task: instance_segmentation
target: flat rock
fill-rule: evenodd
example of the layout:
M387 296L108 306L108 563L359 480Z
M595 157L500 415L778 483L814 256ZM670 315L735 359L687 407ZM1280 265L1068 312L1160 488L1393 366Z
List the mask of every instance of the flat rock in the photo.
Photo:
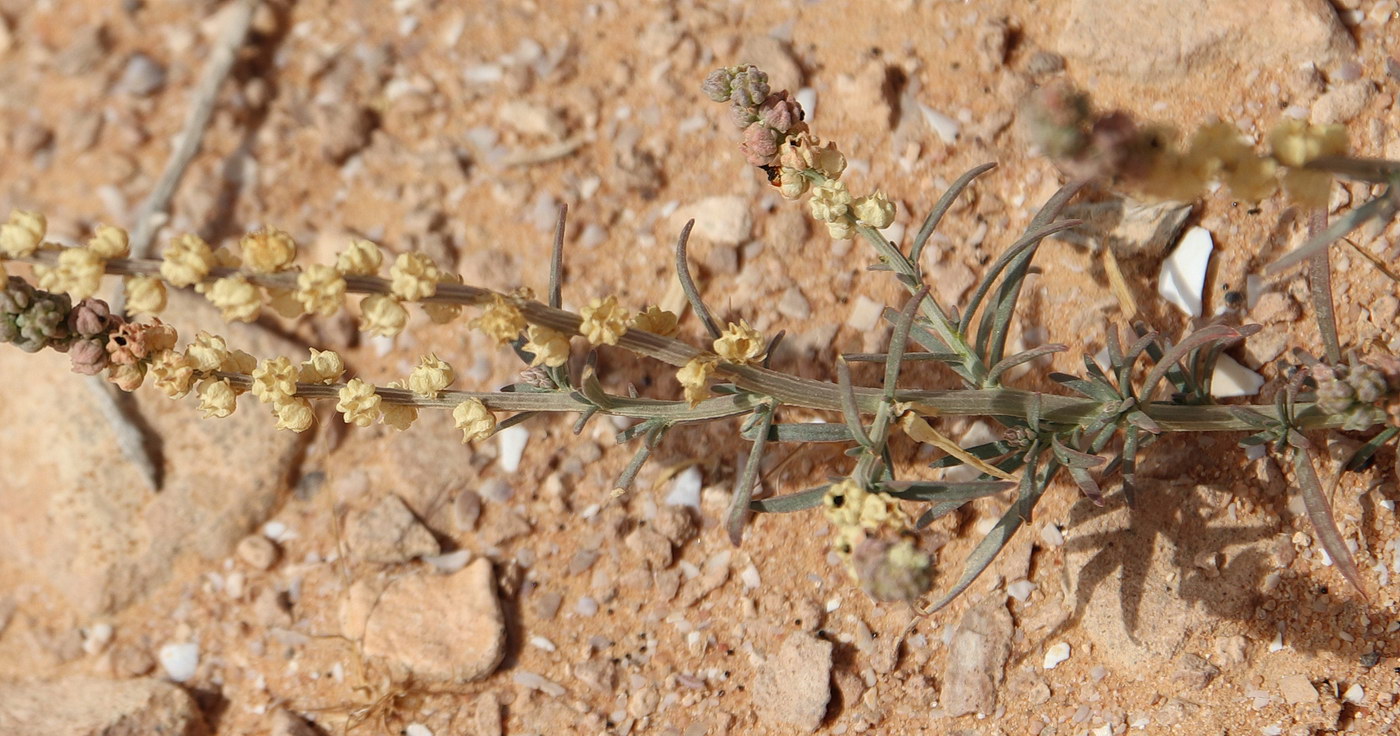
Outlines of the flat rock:
M277 431L266 411L250 395L240 399L238 412L224 420L202 420L192 398L173 402L149 386L118 398L132 403L158 450L157 462L165 468L162 489L154 494L124 455L84 376L71 373L67 356L51 352L28 355L6 347L0 350L0 385L26 387L24 391L8 393L0 404L0 445L21 462L8 464L4 472L5 513L0 516L0 561L11 561L62 592L82 614L97 615L118 611L168 579L183 558L218 560L229 556L242 538L266 521L278 506L306 435ZM229 336L229 345L261 355L298 355L288 342L224 326L218 331ZM179 329L185 338L204 326L202 311L180 309Z
M688 220L695 219L692 236L720 245L736 246L748 239L752 229L751 205L748 199L735 195L708 197L680 208L674 217L677 231Z
M406 576L393 581L379 598L368 618L363 645L366 654L387 659L419 679L434 680L472 681L486 677L499 665L505 653L506 631L492 566L488 559L480 558L456 573L446 576L425 573Z
M994 594L964 614L949 645L942 683L941 702L950 717L974 713L992 714L996 705L996 693L1003 679L1005 663L1010 654L1013 622L1003 596Z
M348 521L346 536L351 552L362 561L385 564L401 563L420 557L435 555L441 551L435 538L398 496L390 494L368 511L354 515Z
M759 675L754 685L754 703L759 720L769 725L785 725L806 733L814 733L820 726L825 716L831 693L832 644L805 632L796 632L789 635L776 654Z
M77 676L49 682L19 683L0 683L0 732L8 736L134 736L159 733L165 736L201 736L208 733L205 722L193 699L181 688L167 682L152 679L108 680Z
M1310 61L1324 67L1354 52L1356 44L1326 0L1279 0L1270 4L1268 13L1260 13L1256 0L1135 0L1125 3L1118 0L1070 0L1065 11L1055 50L1074 62L1089 67L1092 71L1152 85L1171 78L1181 79L1210 67L1235 68L1243 64L1258 68L1295 66Z

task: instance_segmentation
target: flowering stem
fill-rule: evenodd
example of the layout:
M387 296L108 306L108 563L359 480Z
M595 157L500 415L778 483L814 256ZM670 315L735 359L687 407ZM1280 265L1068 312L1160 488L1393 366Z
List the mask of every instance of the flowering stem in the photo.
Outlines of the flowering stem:
M699 421L751 413L767 396L782 405L832 412L841 412L841 392L835 383L802 378L766 368L719 361L718 370L728 376L741 392L707 399L692 409L687 402L611 396L606 413L635 418L657 418L677 422ZM953 416L1006 417L1024 420L1038 403L1044 422L1072 427L1080 424L1102 412L1099 401L997 387L992 389L930 390L896 390L894 399L927 416ZM466 399L476 398L495 411L584 412L598 407L570 391L443 392L439 398L427 399L402 389L376 388L385 403L451 409ZM1139 408L1165 432L1196 431L1247 431L1255 428L1232 413L1238 406L1184 406L1153 402ZM704 352L681 341L639 330L628 330L620 336L617 347L676 366L682 366ZM529 323L577 335L582 317L532 300L509 296ZM423 301L475 305L487 304L499 292L475 286L443 283L435 295ZM243 275L248 281L265 287L294 288L298 271L254 275L231 268L214 268L209 278ZM1311 404L1300 404L1295 426L1305 430L1342 427L1347 418L1316 411ZM148 259L112 259L106 262L106 272L115 275L158 275L161 261ZM888 399L883 388L854 387L857 409L863 414L876 414ZM347 291L370 294L390 294L389 281L379 277L347 276ZM297 383L296 397L335 400L342 384ZM21 260L48 265L57 263L57 250L42 250ZM238 388L249 388L253 379L247 374L219 372ZM969 348L946 321L933 323L948 330L950 347ZM1278 419L1271 403L1249 407L1269 419ZM1385 421L1378 409L1368 415L1374 425ZM873 229L867 236L885 242ZM975 362L976 354L959 352ZM894 263L906 262L901 253ZM921 306L927 309L930 301L927 297Z

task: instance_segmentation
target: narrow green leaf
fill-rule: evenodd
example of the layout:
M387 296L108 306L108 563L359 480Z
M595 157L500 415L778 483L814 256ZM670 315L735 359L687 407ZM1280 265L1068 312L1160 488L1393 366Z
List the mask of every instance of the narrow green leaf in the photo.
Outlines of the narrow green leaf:
M1367 596L1353 558L1338 529L1324 490L1315 471L1311 451L1295 447L1292 451L1292 460L1299 489L1308 516L1311 521L1320 543L1344 577L1357 589L1364 600Z
M917 518L915 525L915 529L924 529L934 521L960 508L968 503L968 500L960 500L956 501L949 501L940 503L927 510Z
M688 221L681 231L676 247L676 271L686 297L692 309L700 320L712 338L717 339L722 335L720 328L704 303L699 291L690 273L687 255L687 242L694 224L694 219Z
M1006 358L991 367L984 382L984 387L989 388L998 386L1000 378L1005 372L1019 365L1029 362L1045 355L1049 355L1067 350L1067 345L1056 343L1051 343L1042 346L1036 347Z
M1386 443L1400 433L1400 427L1388 427L1359 447L1345 463L1343 469L1349 472L1355 472L1366 466L1375 453Z
M894 401L901 365L914 316L920 304L929 293L929 286L923 286L910 297L895 323L888 351L884 381L884 394L887 402Z
M863 448L874 451L874 445L863 427L852 383L848 364L838 356L836 363L842 412L843 418L853 437Z
M1332 294L1332 277L1330 263L1330 249L1323 248L1309 258L1309 288L1314 315L1325 349L1328 363L1335 365L1342 362L1342 353ZM1327 218L1327 208L1319 207L1313 209L1309 218L1309 237L1315 237L1326 228Z
M741 543L746 519L749 512L749 503L757 480L764 451L768 441L768 430L772 425L775 408L771 404L762 406L755 410L754 415L758 420L756 427L756 437L752 443L750 452L728 511L726 526L731 543L737 546Z
M1323 231L1312 237L1301 246L1272 263L1263 270L1266 275L1274 275L1306 260L1336 241L1373 219L1388 221L1394 217L1400 205L1396 200L1399 192L1393 184L1380 195L1339 218Z
M931 614L945 607L975 582L1012 538L1017 530L1030 519L1032 511L1048 484L1049 476L1053 474L1054 463L1047 463L1047 472L1041 475L1036 472L1036 463L1033 458L1022 476L1017 500L1012 504L993 528L977 545L964 564L964 570L960 578L944 596L921 612ZM1031 456L1039 456L1039 446L1033 446Z
M768 442L820 443L849 442L854 441L849 428L845 424L827 423L789 423L785 424L771 424L768 433ZM741 433L744 438L751 441L755 439L757 430L751 428Z
M814 488L786 495L750 501L749 507L752 511L770 513L786 513L806 510L822 505L825 495L831 484L825 484Z
M553 244L550 271L548 304L551 308L558 309L562 307L562 284L563 256L565 240L565 230L568 207L567 203L560 203L559 211Z
M941 502L954 501L966 501L993 495L1017 486L1014 481L987 481L946 482L936 481L891 481L880 484L881 490L900 500Z
M942 218L965 188L977 177L995 167L995 163L990 162L978 166L966 172L953 182L940 198L926 217L913 242L909 260L918 265L923 250Z
M960 357L953 353L945 352L934 352L920 351L918 352L904 352L902 360L911 362L930 361L949 363L959 361ZM847 353L842 356L849 362L875 362L886 363L891 353L885 352L878 353Z

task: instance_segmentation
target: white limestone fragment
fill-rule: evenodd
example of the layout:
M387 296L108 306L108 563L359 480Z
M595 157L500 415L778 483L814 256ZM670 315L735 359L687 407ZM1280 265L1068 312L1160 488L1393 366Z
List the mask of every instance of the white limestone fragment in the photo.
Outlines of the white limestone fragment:
M1209 231L1197 225L1187 230L1172 253L1163 261L1158 282L1158 291L1163 298L1183 310L1188 316L1197 317L1202 314L1204 286L1214 241Z
M1264 378L1227 355L1221 354L1216 362L1212 376L1210 394L1216 398L1251 396L1257 394L1264 383Z

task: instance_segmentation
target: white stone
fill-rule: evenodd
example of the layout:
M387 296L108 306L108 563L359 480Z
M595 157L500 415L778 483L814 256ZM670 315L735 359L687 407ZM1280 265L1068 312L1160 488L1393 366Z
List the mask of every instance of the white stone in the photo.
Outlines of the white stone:
M1043 662L1044 669L1054 669L1060 664L1069 659L1071 652L1069 644L1064 642L1060 642L1049 647L1046 651Z
M677 474L672 481L664 500L667 505L689 507L699 511L701 506L701 493L703 480L698 466L691 466Z
M884 308L881 304L861 294L857 299L846 320L846 326L861 332L868 332L874 329L879 322Z
M1165 299L1183 310L1188 316L1197 317L1202 314L1204 285L1213 248L1213 240L1210 232L1201 227L1197 226L1189 229L1182 237L1177 246L1162 264L1158 282L1158 292Z
M509 473L513 473L519 468L523 453L530 436L529 430L520 424L502 430L497 433L499 450L498 461L502 469Z
M1354 683L1343 693L1343 699L1348 702L1359 705L1363 703L1365 698L1365 691L1359 683Z
M159 662L170 680L180 683L186 682L194 677L199 663L199 645L195 643L171 643L163 646L158 653Z
M920 110L926 122L945 144L951 145L956 142L960 131L960 125L956 120L933 109L927 105L919 104Z
M1256 395L1265 382L1263 376L1242 365L1228 355L1222 354L1217 360L1212 376L1210 395L1216 398L1224 398Z
M464 568L471 558L471 551L464 549L448 553L422 557L423 561L433 566L437 572L444 574L454 573Z
M417 723L412 723L405 728L405 736L434 736L433 732L425 725Z

